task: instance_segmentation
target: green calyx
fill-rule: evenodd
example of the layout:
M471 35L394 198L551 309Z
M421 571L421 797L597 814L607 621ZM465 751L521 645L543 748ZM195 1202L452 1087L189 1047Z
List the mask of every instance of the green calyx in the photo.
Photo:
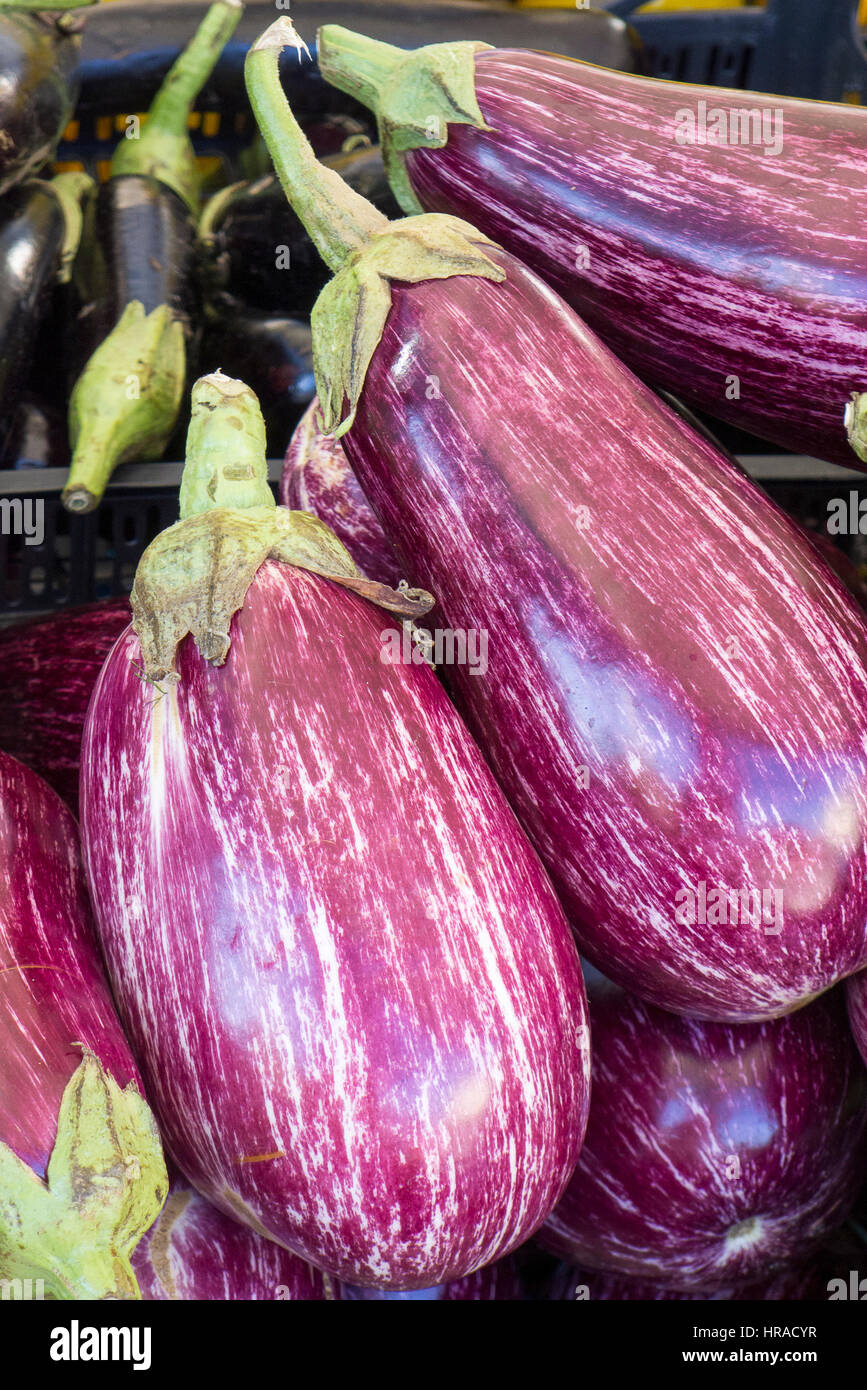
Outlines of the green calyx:
M384 164L397 201L409 216L423 210L411 187L402 156L409 150L422 147L441 148L447 144L449 124L469 124L483 130L490 130L480 110L475 89L475 55L491 46L483 43L461 42L435 44L408 51L371 39L337 25L325 25L317 33L318 68L327 82L364 103L376 116Z
M323 431L340 438L351 426L369 365L381 337L391 305L390 280L414 283L460 275L478 276L501 283L506 273L484 253L483 247L496 245L469 224L443 214L424 214L393 223L356 253L320 293L312 313L315 376L323 422Z
M44 1181L6 1145L0 1144L0 1279L44 1280L46 1296L64 1300L137 1299L141 1297L130 1261L135 1246L157 1217L168 1193L168 1179L156 1125L145 1101L133 1084L121 1090L93 1052L83 1047L82 1060L64 1090L60 1107L56 1140Z
M844 421L849 443L856 454L862 461L867 462L867 393L860 393L854 392L846 407Z
M193 390L191 419L181 497L181 519L154 540L141 558L132 591L133 626L141 643L144 678L151 682L176 681L175 660L178 644L190 633L202 657L213 665L223 665L229 652L231 617L242 607L249 587L262 563L272 558L327 578L408 619L420 616L433 607L433 598L422 590L396 590L364 578L335 534L314 516L278 507L268 486L264 423L253 391L219 372L199 379Z
M69 426L73 455L69 475L61 499L68 511L86 512L95 509L116 466L130 460L160 457L176 424L184 387L186 368L186 352L182 326L165 305L146 315L142 303L133 301L126 308L117 324L91 356L72 390L69 411Z
M200 189L195 153L188 132L188 121L193 104L212 72L225 46L236 28L243 9L242 0L217 0L208 10L192 39L173 65L154 99L141 133L134 129L119 143L111 163L111 176L130 174L152 176L172 188L194 212L198 209Z
M483 250L496 245L466 222L439 214L423 214L391 223L344 183L336 171L320 165L293 116L279 78L279 53L285 45L303 46L286 16L272 24L248 52L245 73L250 101L287 197L327 264L337 273L320 295L313 311L314 366L325 431L340 435L350 428L369 365L381 336L391 303L389 280L415 283L459 275L479 276L495 281L505 280L505 273Z

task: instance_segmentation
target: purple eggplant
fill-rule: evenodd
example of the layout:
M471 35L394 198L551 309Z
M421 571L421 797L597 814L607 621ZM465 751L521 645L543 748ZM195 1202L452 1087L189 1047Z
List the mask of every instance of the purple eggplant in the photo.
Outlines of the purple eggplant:
M451 1283L407 1292L390 1292L377 1288L337 1284L336 1297L343 1301L518 1301L525 1297L520 1268L515 1255L510 1255Z
M824 1267L815 1261L809 1261L781 1271L766 1279L744 1286L719 1289L712 1292L675 1289L627 1277L565 1266L559 1276L553 1299L572 1301L828 1301L831 1277Z
M337 539L314 517L277 507L267 483L263 422L252 392L217 373L196 383L181 499L182 519L144 553L132 592L134 627L113 647L93 693L82 744L81 814L86 866L110 977L174 1163L207 1199L337 1278L394 1289L422 1288L458 1279L516 1247L546 1218L574 1168L586 1118L588 1049L582 976L571 935L541 866L431 669L394 657L394 623L359 594L409 619L428 610L432 598L365 580Z
M847 1029L843 996L839 990L784 1018L740 1027L683 1019L653 1008L602 979L588 982L593 1046L591 1111L584 1146L568 1190L543 1230L545 1245L585 1267L688 1290L711 1290L750 1283L812 1255L850 1212L862 1183L867 1152L867 1079Z
M853 977L847 984L847 994L849 1018L854 1036L862 1057L867 1065L867 970Z
M281 1300L294 1301L314 1301L334 1297L328 1278L288 1251L218 1210L182 1178L174 1178L161 1214L136 1248L131 1261L144 1301L194 1300L199 1301Z
M22 1282L20 1297L43 1296L69 1300L139 1296L129 1257L137 1241L158 1215L168 1183L155 1123L142 1096L140 1078L111 1000L95 941L73 818L54 793L36 774L0 752L0 1065L0 1279Z
M396 556L354 474L339 441L321 432L318 401L314 398L292 435L282 471L279 494L280 503L286 507L312 513L333 530L363 572L395 587L403 576Z
M107 654L130 620L129 600L124 597L90 604L0 630L0 748L39 773L78 815L78 779L82 733L89 699Z
M4 8L0 14L0 194L4 194L15 183L39 170L51 157L73 112L77 93L81 21L79 16L44 13L17 13Z
M848 443L843 416L852 392L867 389L867 261L860 213L867 197L867 112L857 107L700 87L621 73L543 53L466 43L438 44L409 53L331 25L319 30L318 61L325 78L370 106L377 115L386 164L404 212L442 211L467 220L540 274L639 376L673 391L687 402L785 448L860 467Z
M675 1012L732 1021L780 1016L867 964L867 633L863 613L843 591L801 529L634 377L539 277L465 223L435 214L388 223L313 160L276 80L277 46L294 32L284 18L247 55L248 89L283 182L335 275L313 308L314 359L325 431L334 431L401 561L435 596L449 631L487 636L487 671L455 663L446 669L458 704L560 891L583 952L626 987Z

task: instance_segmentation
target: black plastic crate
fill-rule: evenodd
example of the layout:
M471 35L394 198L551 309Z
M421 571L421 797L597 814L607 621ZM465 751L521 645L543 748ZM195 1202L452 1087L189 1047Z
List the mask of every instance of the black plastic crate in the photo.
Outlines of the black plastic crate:
M630 20L643 40L650 74L679 81L715 85L806 98L867 104L867 59L857 23L858 0L767 0L767 6L715 11L636 13L643 0L614 0L606 6L610 13Z

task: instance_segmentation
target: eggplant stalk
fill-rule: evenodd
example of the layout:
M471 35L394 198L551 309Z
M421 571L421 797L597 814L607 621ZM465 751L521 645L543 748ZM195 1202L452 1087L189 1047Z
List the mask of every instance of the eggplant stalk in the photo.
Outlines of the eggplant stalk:
M475 54L492 46L476 42L457 42L428 45L410 52L363 36L337 25L326 25L319 31L317 44L319 67L324 79L368 107L376 116L383 153L383 161L398 202L407 214L420 213L423 209L412 188L403 163L404 152L421 147L440 148L447 144L449 124L470 124L482 130L489 130L478 104L475 89Z
M419 617L433 606L433 597L422 590L396 590L364 578L343 545L326 525L311 515L278 507L268 484L264 421L255 394L245 385L218 372L200 379L194 387L185 466L180 493L180 520L157 537L146 550L137 569L131 597L134 628L140 640L145 678L153 682L179 680L174 668L177 645L191 633L202 656L213 665L223 665L228 653L230 624L259 568L268 559L280 560L328 578L404 617Z
M143 130L138 137L125 139L118 145L111 163L111 175L131 174L152 175L175 190L193 212L197 210L200 193L200 184L195 154L188 132L188 121L193 104L212 72L225 46L238 24L243 8L241 0L221 0L211 6L192 39L171 68L151 105Z
M460 219L433 213L391 222L345 184L337 173L319 163L290 109L279 76L279 52L286 46L302 47L291 21L284 17L273 23L248 52L245 68L246 83L254 114L267 144L283 189L327 265L337 274L318 297L311 319L314 336L314 369L325 429L338 437L350 428L369 364L379 342L391 304L390 279L413 283L465 274L502 282L506 275L481 249L496 244Z

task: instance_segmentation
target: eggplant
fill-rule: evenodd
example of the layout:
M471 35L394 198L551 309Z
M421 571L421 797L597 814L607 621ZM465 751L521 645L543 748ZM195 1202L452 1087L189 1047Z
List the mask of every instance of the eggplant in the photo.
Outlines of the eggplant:
M32 179L9 189L0 202L0 453L6 456L13 440L16 410L29 374L40 325L50 310L53 287L67 275L79 242L82 224L80 202L92 184L86 175L64 173L49 182Z
M181 1177L174 1177L162 1212L133 1252L132 1264L144 1301L192 1300L197 1301L281 1300L296 1301L317 1301L332 1297L329 1279L296 1256L219 1211Z
M318 62L325 78L374 109L394 189L405 212L440 211L465 219L541 275L640 377L671 390L688 403L782 447L853 467L860 466L847 442L843 414L852 391L867 389L867 261L860 215L867 193L867 112L860 108L689 85L610 71L553 55L467 43L434 45L409 53L330 25L319 31Z
M449 1284L405 1292L389 1292L383 1289L338 1283L335 1289L337 1300L345 1301L522 1301L525 1295L520 1267L516 1256L510 1255Z
M715 1290L711 1292L674 1289L642 1280L565 1265L558 1277L554 1298L566 1301L756 1301L809 1301L826 1302L829 1298L829 1282L833 1275L823 1262L812 1259L785 1269L752 1284Z
M735 1022L783 1015L867 963L867 626L800 528L633 376L556 294L518 261L467 224L435 213L390 223L316 164L275 80L278 49L295 32L283 18L247 54L248 90L283 184L335 275L313 309L314 358L324 430L340 437L352 468L412 579L433 591L448 629L489 634L487 671L456 663L447 670L454 696L560 893L583 953L620 983L670 1011Z
M220 0L210 7L189 44L169 72L151 106L143 132L131 125L112 158L110 178L101 186L91 218L90 256L81 262L80 277L82 302L75 333L84 359L69 401L69 428L73 457L61 501L68 510L87 513L96 507L117 464L161 456L175 428L195 346L195 226L200 190L195 154L186 126L192 105L234 31L242 11L241 0Z
M129 1258L139 1238L155 1219L165 1198L168 1182L155 1122L144 1100L139 1074L112 1004L95 941L74 820L59 798L38 776L5 753L0 757L0 980L0 1279L43 1281L45 1296L62 1299L139 1297Z
M29 390L14 411L12 425L6 443L0 467L18 469L45 468L66 468L70 462L65 418L52 401L35 395Z
M847 987L847 996L849 1016L854 1037L862 1057L867 1066L867 972L861 972L849 981Z
M339 440L321 433L318 401L314 399L300 420L292 436L286 455L280 480L279 499L281 505L313 514L330 527L363 572L376 577L395 588L403 577L396 555L351 468Z
M255 181L233 185L215 194L204 211L199 232L201 271L208 296L225 290L250 307L308 318L314 302L329 277L301 221L287 203L276 175L270 174ZM379 151L368 147L324 162L388 217L401 215L389 186Z
M73 113L77 94L81 20L73 15L30 14L2 9L0 15L0 196L17 182L37 172L51 157Z
M285 452L293 430L315 391L312 355L312 341L309 323L302 318L248 308L222 292L212 299L206 313L200 361L206 372L220 370L249 384L259 399L266 424L268 456L280 458Z
M78 784L81 738L89 699L106 655L130 622L129 600L123 597L80 606L0 630L0 748L34 770L52 786L75 814L78 810Z
M867 1078L849 1034L840 990L784 1018L740 1027L682 1019L649 1006L606 981L587 979L593 1047L591 1111L584 1146L566 1193L539 1236L550 1249L589 1269L648 1280L672 1289L712 1291L757 1281L813 1255L851 1211L862 1183L867 1149Z
M392 629L374 603L407 619L429 610L431 596L365 581L338 540L315 518L278 507L267 485L263 420L250 390L216 373L195 387L179 522L152 543L140 562L133 589L133 628L114 646L94 690L82 742L81 812L85 861L109 973L125 1026L141 1061L168 1150L180 1171L214 1204L340 1280L394 1290L424 1288L461 1278L524 1241L554 1206L578 1157L587 1109L588 1039L580 963L549 881L430 667L390 659Z

